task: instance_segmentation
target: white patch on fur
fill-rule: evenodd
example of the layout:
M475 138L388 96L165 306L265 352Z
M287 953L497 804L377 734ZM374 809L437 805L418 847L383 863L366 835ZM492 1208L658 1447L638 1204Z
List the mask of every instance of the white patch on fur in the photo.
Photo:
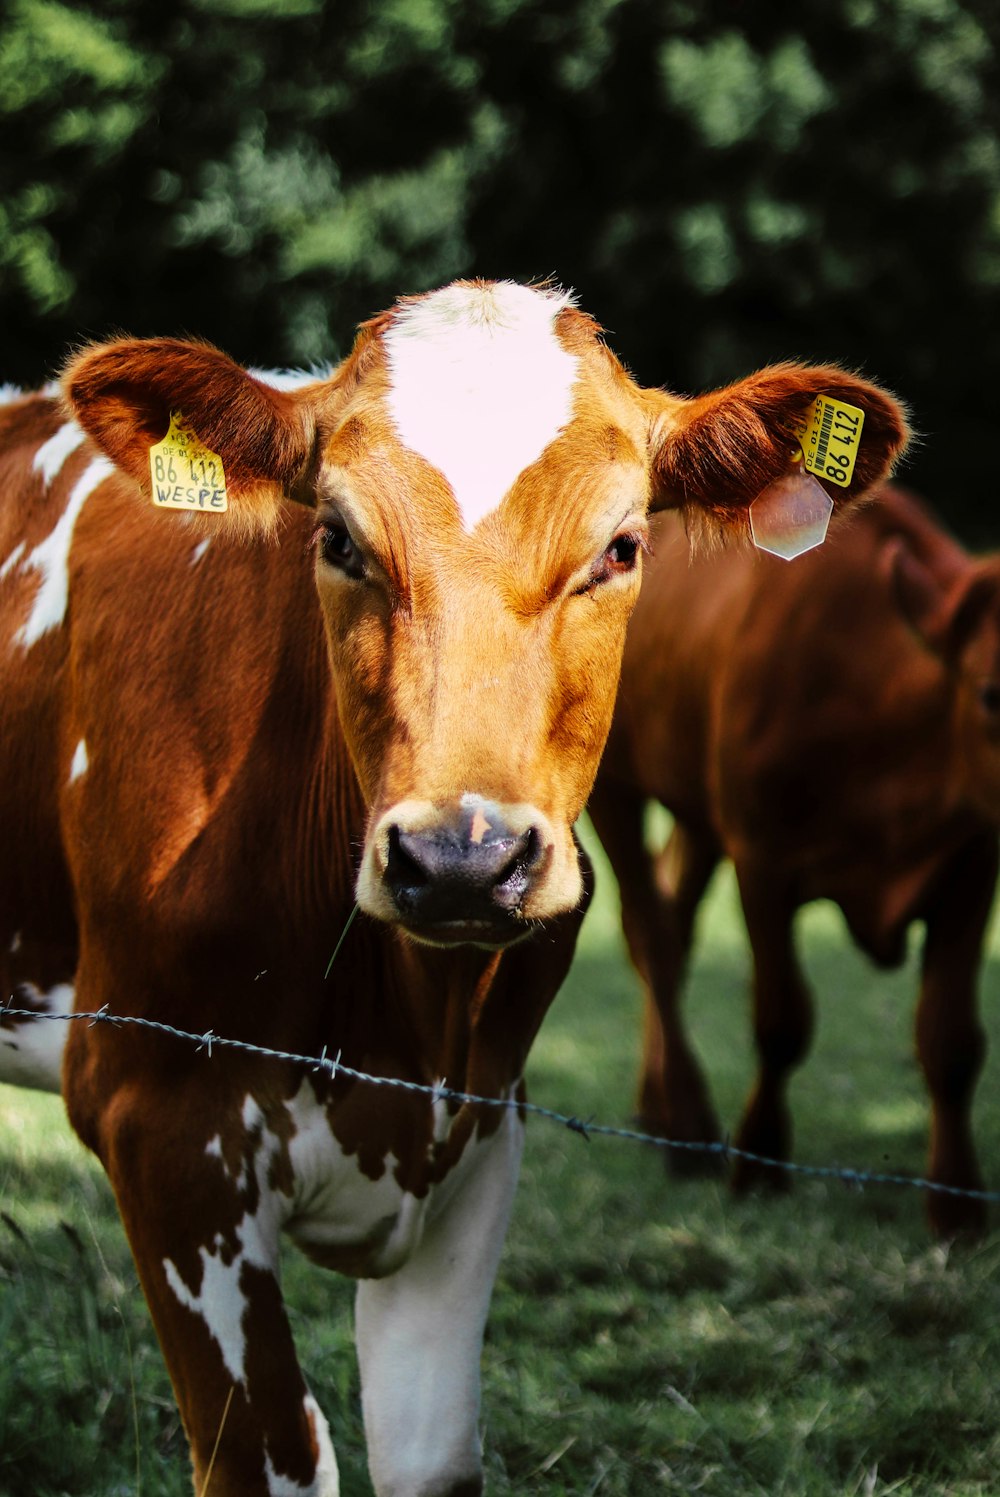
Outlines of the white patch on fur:
M191 559L191 565L195 566L202 560L211 542L211 536L201 541L194 549Z
M172 1260L164 1259L166 1278L178 1301L202 1319L219 1347L226 1367L233 1379L240 1384L244 1383L246 1339L242 1321L248 1304L241 1284L243 1261L250 1261L242 1245L243 1222L237 1232L241 1239L241 1249L229 1264L223 1258L224 1241L218 1234L210 1249L202 1247L198 1250L202 1261L201 1291L195 1295L185 1284Z
M34 645L43 635L63 622L68 601L69 579L69 558L74 527L85 502L102 482L115 471L112 463L102 456L94 459L87 467L72 490L65 510L50 535L33 550L25 561L25 566L37 569L40 574L40 581L28 620L15 636L15 640L27 649Z
M337 1463L326 1420L312 1394L307 1394L304 1401L305 1410L314 1432L318 1453L318 1462L315 1476L312 1482L305 1487L278 1473L275 1469L268 1452L265 1453L265 1472L268 1484L269 1497L339 1497L340 1490Z
M499 504L522 471L536 461L570 420L578 360L563 348L553 326L559 312L573 304L570 295L502 282L485 286L450 286L399 308L384 338L392 383L386 401L401 442L439 470L452 487L467 531Z
M43 1018L17 1021L13 1027L0 1027L0 1081L28 1088L58 1092L61 1085L61 1062L67 1034L67 1023L59 1020ZM32 1007L51 1014L67 1014L73 1009L74 989L71 984L59 984L44 993L33 984L24 984L31 994L31 1003L19 1004L15 998L10 1007ZM13 953L21 943L17 935L10 945Z
M72 784L86 773L89 767L89 759L85 740L81 738L76 747L70 769L69 783Z
M26 549L26 544L22 539L14 548L5 560L0 567L0 580L15 568L21 559Z
M11 403L24 397L24 392L21 388L9 382L0 384L0 405Z
M279 1139L263 1126L263 1116L256 1102L248 1096L243 1107L243 1120L249 1134L257 1136L252 1166L260 1192L257 1212L245 1211L235 1231L239 1250L230 1255L225 1241L218 1233L209 1247L198 1248L202 1264L201 1288L196 1294L188 1287L171 1259L163 1259L166 1278L177 1299L205 1322L208 1331L218 1345L228 1371L237 1383L245 1384L246 1335L243 1322L248 1303L242 1280L244 1265L277 1274L277 1253L278 1209L273 1189L268 1182L271 1165L281 1146ZM206 1151L221 1153L221 1145L212 1139ZM239 1190L246 1179L244 1172L236 1183Z
M383 1174L375 1181L361 1171L356 1156L345 1154L330 1129L325 1106L318 1102L311 1085L306 1082L286 1105L296 1128L288 1146L294 1175L294 1199L288 1203L283 1224L291 1239L307 1250L369 1249L364 1272L380 1276L394 1272L413 1252L422 1235L428 1200L403 1191L395 1177L396 1158L389 1154Z
M434 1191L422 1239L413 1256L388 1278L361 1280L356 1296L356 1333L370 1469L377 1492L446 1492L463 1480L471 1483L482 1470L478 1426L480 1363L483 1331L518 1174L524 1128L513 1109L505 1114L495 1134L468 1143L459 1164Z
M447 1139L450 1132L453 1116L449 1109L448 1102L443 1098L435 1098L432 1103L432 1140L429 1153L432 1158L436 1147L443 1144ZM439 1087L446 1088L448 1083L442 1077L434 1084Z
M41 473L46 487L50 486L67 459L85 441L85 433L75 421L69 421L62 426L36 451L32 465L34 470Z

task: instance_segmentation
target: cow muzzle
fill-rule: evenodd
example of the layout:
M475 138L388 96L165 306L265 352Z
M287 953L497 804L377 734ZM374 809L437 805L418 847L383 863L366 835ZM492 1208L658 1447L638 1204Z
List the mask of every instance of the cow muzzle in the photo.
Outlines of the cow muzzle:
M448 813L428 802L403 802L388 810L371 829L358 882L358 902L367 912L402 927L416 939L436 945L472 944L497 950L528 934L537 920L552 913L551 873L557 860L554 832L545 817L531 806L503 806L468 794ZM572 887L558 898L560 910L579 899L579 875L574 854Z

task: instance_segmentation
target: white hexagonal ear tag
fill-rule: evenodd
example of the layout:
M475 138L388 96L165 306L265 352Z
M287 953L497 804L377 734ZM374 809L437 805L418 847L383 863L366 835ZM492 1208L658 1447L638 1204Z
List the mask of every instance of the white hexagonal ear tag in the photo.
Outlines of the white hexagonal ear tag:
M753 541L757 548L788 560L818 546L824 541L833 509L833 501L819 483L798 464L792 472L781 477L763 489L748 509Z

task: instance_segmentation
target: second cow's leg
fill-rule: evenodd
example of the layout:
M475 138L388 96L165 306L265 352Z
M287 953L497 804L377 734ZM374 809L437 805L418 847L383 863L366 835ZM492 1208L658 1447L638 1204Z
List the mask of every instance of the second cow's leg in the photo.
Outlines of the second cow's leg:
M794 900L775 878L774 868L766 864L736 863L736 872L753 959L753 994L754 1032L758 1061L757 1076L742 1118L736 1142L738 1147L768 1159L785 1160L790 1156L793 1123L785 1096L790 1071L805 1057L812 1037L813 1013L811 994L797 959L793 938ZM732 1180L738 1190L760 1183L782 1189L788 1181L785 1174L737 1157Z
M931 1130L928 1172L932 1181L965 1190L983 1189L971 1128L972 1095L985 1053L985 1038L978 1014L977 983L984 937L997 877L997 841L992 835L970 846L949 869L927 914L920 997L916 1017L917 1054L929 1089L931 1104ZM932 1191L927 1196L927 1212L932 1229L941 1237L986 1230L986 1212L984 1202Z
M590 814L619 883L623 928L632 961L646 988L643 1049L638 1100L639 1121L653 1134L684 1142L713 1142L720 1134L705 1078L687 1036L680 1009L681 988L697 909L720 855L713 839L695 834L676 823L664 851L655 859L646 849L644 839L645 798L630 789L599 781L589 804ZM695 1171L712 1162L712 1155L672 1149L667 1161L676 1171Z

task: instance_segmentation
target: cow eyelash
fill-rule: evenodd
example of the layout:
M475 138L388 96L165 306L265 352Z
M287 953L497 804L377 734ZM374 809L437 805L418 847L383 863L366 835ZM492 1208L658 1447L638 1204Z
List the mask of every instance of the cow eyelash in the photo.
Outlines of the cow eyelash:
M347 527L338 521L331 520L319 523L314 534L313 543L318 548L323 559L327 564L354 579L361 579L367 574L363 558Z
M581 595L617 576L624 575L635 570L640 553L649 549L646 538L641 531L624 531L614 538L592 570L587 583L577 590Z

